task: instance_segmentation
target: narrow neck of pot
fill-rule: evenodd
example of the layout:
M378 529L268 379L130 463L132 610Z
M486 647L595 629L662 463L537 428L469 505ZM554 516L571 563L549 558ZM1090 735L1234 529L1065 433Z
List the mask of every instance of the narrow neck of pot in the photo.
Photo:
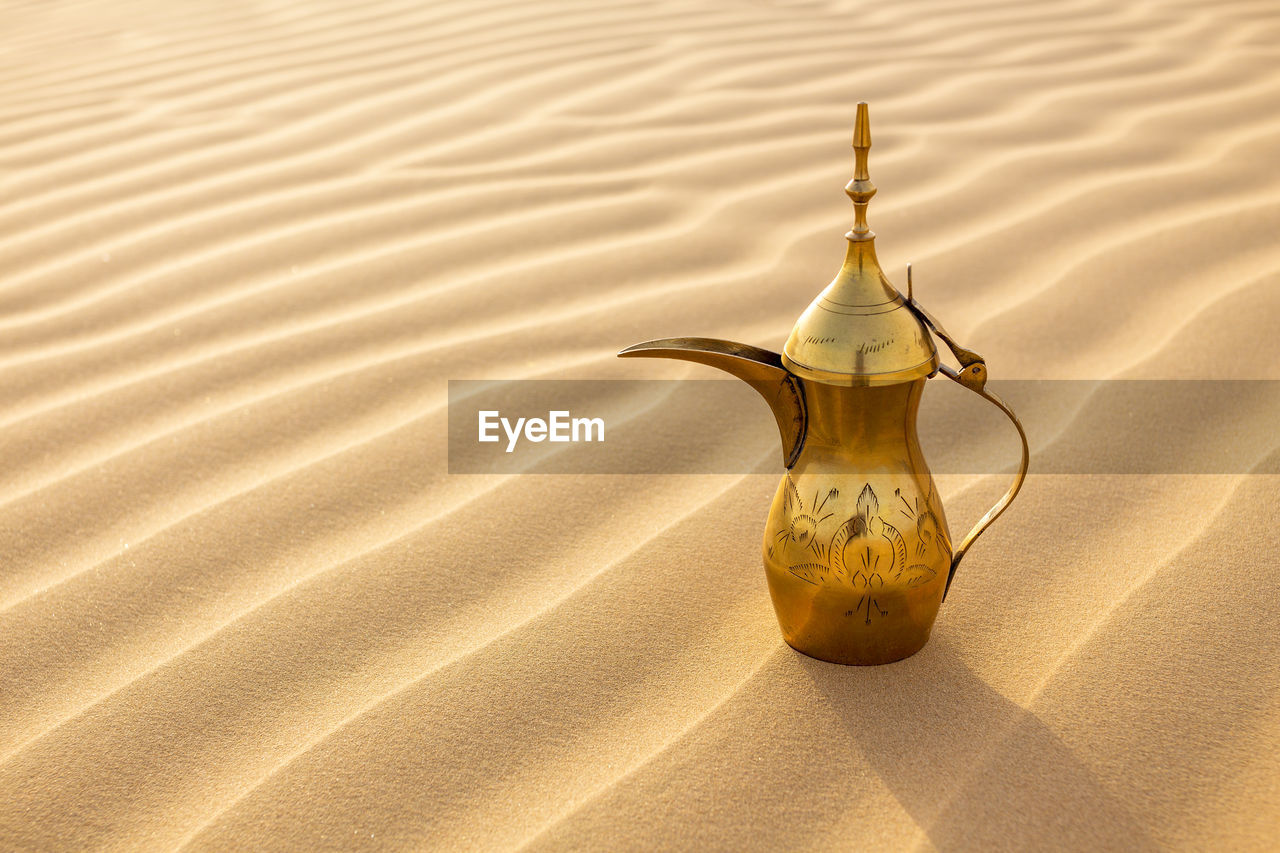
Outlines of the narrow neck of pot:
M799 461L842 460L848 464L877 468L902 466L904 470L919 464L920 452L916 428L917 415L925 379L884 386L844 387L813 382L805 383L805 395L808 419L804 448Z

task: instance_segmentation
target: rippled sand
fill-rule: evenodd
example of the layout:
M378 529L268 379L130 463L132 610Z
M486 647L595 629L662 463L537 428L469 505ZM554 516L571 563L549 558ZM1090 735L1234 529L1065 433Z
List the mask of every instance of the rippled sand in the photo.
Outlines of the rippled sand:
M1033 476L1013 509L972 549L924 652L888 668L842 668L805 659L782 644L760 569L759 534L777 476L449 476L444 472L447 379L696 376L700 367L614 360L618 348L661 335L710 334L775 348L843 256L853 103L872 103L872 222L887 273L915 263L917 296L1000 377L1280 378L1280 11L1272 0L1204 2L419 2L178 4L3 4L0 87L0 847L21 849L626 848L1269 848L1280 835L1280 549L1275 476ZM957 535L1003 490L1003 477L942 478Z

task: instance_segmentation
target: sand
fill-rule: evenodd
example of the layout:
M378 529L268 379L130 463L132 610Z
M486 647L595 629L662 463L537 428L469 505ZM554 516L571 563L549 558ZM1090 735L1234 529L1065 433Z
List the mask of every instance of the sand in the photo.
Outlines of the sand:
M1204 2L419 2L187 4L141 2L3 5L0 84L0 847L7 849L782 849L1273 848L1280 831L1280 600L1277 478L1258 474L1039 476L968 556L925 650L894 666L849 669L807 659L782 644L760 568L759 533L778 476L451 476L445 471L447 379L696 377L701 367L613 359L621 346L665 335L708 334L776 348L843 255L854 103L872 103L872 223L890 277L914 262L918 297L1001 378L1280 378L1280 170L1280 11L1272 0ZM995 475L939 478L957 536L1004 488Z

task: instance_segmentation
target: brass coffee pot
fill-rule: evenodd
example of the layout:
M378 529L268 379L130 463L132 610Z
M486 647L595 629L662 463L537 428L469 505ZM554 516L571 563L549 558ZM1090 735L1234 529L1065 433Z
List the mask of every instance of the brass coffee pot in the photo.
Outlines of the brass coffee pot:
M923 647L962 557L977 538L1012 502L1025 478L1030 458L1026 435L1017 417L998 396L986 389L987 369L981 355L960 346L913 298L910 271L906 298L887 280L878 263L865 209L876 190L866 168L871 142L867 104L858 103L854 136L855 176L845 189L854 204L855 220L842 269L799 318L780 354L745 344L710 338L671 338L640 343L618 353L623 357L677 358L716 367L745 381L769 403L781 434L785 473L770 509L763 542L764 568L785 641L804 655L844 664L884 664L905 658ZM1009 490L954 547L939 497L917 439L916 416L925 381L939 372L996 405L1014 423L1023 444L1020 468ZM940 362L930 331L947 345L961 368L957 371Z

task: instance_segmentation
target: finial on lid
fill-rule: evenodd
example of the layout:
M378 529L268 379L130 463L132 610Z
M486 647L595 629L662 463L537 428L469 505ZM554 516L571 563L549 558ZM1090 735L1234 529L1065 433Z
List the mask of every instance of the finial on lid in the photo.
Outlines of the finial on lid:
M870 180L867 165L867 159L871 141L868 107L866 101L858 103L852 144L855 152L855 175L845 188L846 193L854 203L855 211L855 223L853 229L845 235L849 241L865 241L874 238L874 232L870 231L866 221L866 209L868 203L878 190Z

